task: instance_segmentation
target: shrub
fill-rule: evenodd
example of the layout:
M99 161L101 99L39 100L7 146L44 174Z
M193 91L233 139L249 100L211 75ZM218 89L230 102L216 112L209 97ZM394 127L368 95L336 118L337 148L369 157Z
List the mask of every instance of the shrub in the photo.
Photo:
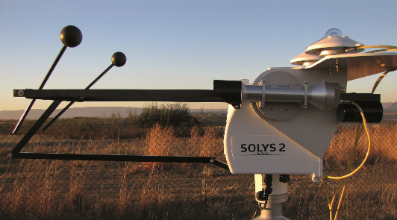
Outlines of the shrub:
M190 133L190 129L199 122L190 114L190 110L187 104L175 103L177 104L170 104L158 106L156 102L156 104L146 105L138 119L140 126L146 128L150 128L157 124L163 127L170 126L188 130Z

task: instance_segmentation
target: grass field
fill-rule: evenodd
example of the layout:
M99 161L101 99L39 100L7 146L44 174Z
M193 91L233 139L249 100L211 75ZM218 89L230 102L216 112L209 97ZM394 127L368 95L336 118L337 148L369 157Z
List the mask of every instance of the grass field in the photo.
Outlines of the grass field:
M9 160L6 156L21 138L0 132L0 219L125 219L251 219L256 209L253 175L232 175L228 171L212 165L192 164L80 161L24 160ZM113 128L115 137L94 135L88 136L62 136L61 126L47 132L55 135L44 133L35 136L22 151L46 152L163 155L194 156L215 156L224 162L222 128L217 127L217 119L209 117L213 122L212 127L192 127L189 136L179 135L178 131L171 128L157 126L140 134L133 138L122 138L117 128ZM370 126L373 149L366 165L357 173L349 179L343 202L338 215L338 219L397 219L397 176L395 172L397 168L397 123L391 122ZM292 175L289 184L289 201L283 205L284 215L291 219L329 219L329 212L325 195L319 184L311 182L310 177L303 175ZM325 173L329 175L341 175L345 172L354 143L354 138L357 124L344 124L339 126L334 138L324 156ZM361 162L366 151L367 140L364 135L359 142L355 166ZM325 180L331 192L335 191L338 181ZM9 130L7 126L2 126L4 132Z

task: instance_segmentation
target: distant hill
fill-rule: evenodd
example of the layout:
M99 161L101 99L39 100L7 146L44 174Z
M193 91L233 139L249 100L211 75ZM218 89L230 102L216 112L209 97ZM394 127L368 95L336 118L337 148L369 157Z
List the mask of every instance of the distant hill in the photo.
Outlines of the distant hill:
M397 102L389 102L385 103L382 103L383 107L385 111L397 111Z
M71 108L66 111L61 117L62 118L85 117L103 117L101 118L110 117L114 113L118 114L122 117L126 117L130 111L133 113L139 114L142 113L142 108L132 107L82 107L80 108ZM24 110L16 110L14 111L0 111L0 119L5 120L15 120L19 119L22 114L23 114ZM386 103L382 103L385 112L397 112L397 102L388 102ZM44 111L40 109L33 109L28 113L27 119L38 119ZM203 111L206 113L225 113L228 111L225 109L204 109ZM57 109L50 117L54 117L61 109ZM192 114L193 113L201 111L200 109L191 109Z
M132 107L82 107L80 108L71 108L67 110L64 114L62 114L61 118L86 117L100 117L104 118L109 117L114 113L118 115L118 114L122 117L126 117L130 111L133 113L139 114L142 113L142 108ZM24 110L17 110L13 111L0 111L0 119L5 120L18 120L22 114L23 114ZM42 114L45 111L41 109L33 109L28 113L27 119L38 119ZM204 109L203 111L207 113L211 112L212 113L226 113L226 109ZM53 117L61 111L61 109L58 109L50 116ZM199 109L191 109L192 113L201 111Z
M140 114L142 112L142 108L122 107L82 107L80 108L71 108L66 111L60 118L86 117L110 117L114 113L119 114L123 117L128 116L128 112L131 111L134 113ZM22 114L23 114L24 110L17 110L15 111L0 111L0 119L19 119ZM38 119L42 114L45 111L41 109L33 109L28 113L27 119ZM50 116L53 117L61 111L61 109L58 109Z

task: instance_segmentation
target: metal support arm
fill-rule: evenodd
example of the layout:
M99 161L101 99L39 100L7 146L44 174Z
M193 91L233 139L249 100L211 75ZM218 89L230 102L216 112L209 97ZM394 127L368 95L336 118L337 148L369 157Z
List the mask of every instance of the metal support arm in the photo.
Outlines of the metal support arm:
M26 89L24 90L14 89L14 97L23 97L33 99L55 100L60 101L165 101L188 102L224 102L216 92L212 90L113 90L48 90L38 90Z
M163 156L141 155L126 155L112 154L108 155L94 154L77 154L43 153L17 152L11 153L9 155L10 158L31 159L45 159L68 160L89 160L112 161L123 161L146 162L163 162L186 163L208 163L213 164L222 168L229 170L228 165L218 160L214 157L195 157L173 156Z

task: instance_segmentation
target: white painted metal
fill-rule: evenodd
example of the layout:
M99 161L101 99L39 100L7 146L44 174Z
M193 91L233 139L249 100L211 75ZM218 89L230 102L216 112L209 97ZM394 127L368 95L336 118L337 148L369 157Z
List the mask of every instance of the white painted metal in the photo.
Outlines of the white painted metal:
M273 203L272 200L269 200L268 204L266 209L261 210L261 215L253 220L289 220L283 216L282 215L282 205L278 203Z
M308 54L304 52L305 53L302 53L296 57L292 59L291 59L290 63L294 65L298 65L307 66L312 64L316 62L321 59L321 57L317 55L312 54Z
M255 174L255 192L263 190L262 176L259 174L273 174L273 192L269 197L267 207L261 211L261 215L255 220L286 220L282 215L281 203L287 201L287 184L279 182L279 174L312 174L313 182L320 182L323 174L323 162L322 158L337 128L338 120L336 107L341 103L340 93L346 91L347 81L397 68L397 53L388 52L380 53L357 53L364 50L351 50L348 55L344 49L363 45L345 36L337 36L333 34L340 30L332 30L327 31L331 34L309 46L304 53L293 59L291 63L303 65L299 67L270 68L258 76L252 85L242 85L242 102L239 110L229 106L224 141L224 151L231 172L235 174ZM243 84L248 84L248 80L243 80Z
M232 173L249 174L278 174L282 173L289 174L314 174L314 180L317 182L322 175L322 157L330 142L336 130L338 121L336 109L326 110L319 110L315 107L309 104L308 109L300 109L294 116L284 120L275 120L270 118L263 114L255 103L251 103L247 101L243 101L240 109L229 108L227 123L225 134L225 154L227 159ZM346 70L341 69L338 74L330 76L328 70L303 70L291 68L277 68L266 71L255 80L254 85L258 84L260 81L265 80L267 86L280 86L303 87L306 81L309 88L318 83L323 81L337 83L343 88L346 88ZM286 75L292 75L289 80L284 81ZM275 114L284 114L281 112L275 112ZM297 103L295 109L299 108Z
M309 54L312 54L321 56L325 56L338 54L345 53L345 48L349 48L359 46L363 46L363 44L359 43L358 42L353 40L346 36L328 36L323 38L311 45L306 48L305 52ZM355 53L363 51L363 49L359 50L350 51L349 53Z
M268 123L262 120L253 110L249 102L244 102L240 109L229 108L224 147L225 145L225 155L232 173L237 174L278 174L282 173L291 174L314 174L318 177L322 177L322 159L310 152ZM251 150L247 145L247 151L243 152L245 146L242 147L243 144L248 144L260 145L260 147L255 149L251 146ZM265 151L261 144L270 144ZM271 143L276 150L271 152Z
M367 53L345 54L327 56L315 63L311 65L307 66L295 67L295 69L304 69L323 70L327 70L333 75L339 74L337 70L343 69L347 69L347 79L352 80L383 72L387 70L388 68L397 66L397 52L380 52L376 53Z
M337 113L336 109L324 110L320 110L309 103L307 108L303 108L294 116L285 120L274 120L262 114L256 103L252 103L252 108L263 120L276 129L284 134L304 148L308 150L320 159L323 155L335 133L338 122ZM323 81L331 83L338 83L342 89L346 89L346 69L339 69L338 73L330 75L328 70L316 69L310 69L302 70L291 68L275 68L261 74L253 83L256 84L262 80L266 80L266 85L275 86L279 85L286 86L282 78L276 77L282 72L286 72L294 76L298 82L302 82L299 86L303 87L306 81L309 89L315 85ZM275 112L275 114L282 114L282 112L279 113ZM257 121L257 123L264 123L260 121ZM296 108L299 108L298 104Z

